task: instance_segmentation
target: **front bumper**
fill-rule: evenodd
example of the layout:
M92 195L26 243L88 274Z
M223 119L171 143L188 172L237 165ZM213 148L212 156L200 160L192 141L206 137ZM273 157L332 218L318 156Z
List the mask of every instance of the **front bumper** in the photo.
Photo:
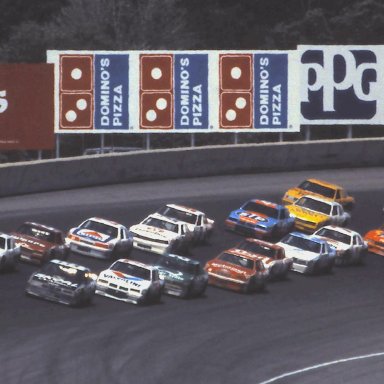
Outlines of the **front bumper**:
M230 230L237 233L248 236L263 238L266 238L271 237L271 232L266 229L259 228L247 223L235 222L227 219L224 223L226 229Z
M145 300L145 292L138 288L129 288L117 285L117 284L109 282L109 283L105 285L97 284L95 293L102 296L115 299L124 302L137 304Z
M140 237L134 236L133 239L133 247L139 249L152 252L159 254L163 254L167 253L170 247L170 245L167 241L167 243L156 242L155 240L145 239Z
M72 252L87 256L89 256L102 259L107 259L111 258L112 253L112 249L106 249L97 247L93 245L81 242L76 242L78 241L70 240L72 241L67 241L67 244Z

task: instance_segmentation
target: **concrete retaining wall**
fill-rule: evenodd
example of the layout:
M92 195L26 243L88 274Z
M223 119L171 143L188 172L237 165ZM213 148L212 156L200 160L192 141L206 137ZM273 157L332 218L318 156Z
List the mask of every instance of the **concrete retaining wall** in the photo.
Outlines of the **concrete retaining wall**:
M255 173L277 171L290 171L310 169L340 168L378 166L384 166L384 139L355 139L306 142L215 146L197 148L144 151L116 154L19 163L0 166L0 196L8 196L31 193L138 181L146 181L162 179L195 177L242 173Z

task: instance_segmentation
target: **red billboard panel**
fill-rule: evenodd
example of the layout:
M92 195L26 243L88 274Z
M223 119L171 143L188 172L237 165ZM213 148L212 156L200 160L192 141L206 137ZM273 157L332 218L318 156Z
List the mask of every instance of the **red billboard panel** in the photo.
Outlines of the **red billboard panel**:
M29 150L54 149L54 66L51 64L0 64L0 150Z
M162 129L172 129L173 123L173 59L172 55L164 55L142 54L140 57L140 128L149 129L153 128Z
M251 128L253 124L253 68L252 54L221 54L220 59L220 128Z

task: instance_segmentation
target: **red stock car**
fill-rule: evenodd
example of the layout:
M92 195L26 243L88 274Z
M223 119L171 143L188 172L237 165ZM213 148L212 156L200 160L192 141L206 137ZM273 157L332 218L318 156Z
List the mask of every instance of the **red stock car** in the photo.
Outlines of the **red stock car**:
M234 248L249 252L260 258L268 271L270 279L283 279L287 276L288 272L291 268L292 264L292 259L285 256L285 252L284 248L276 244L252 238L246 238L238 244Z
M55 259L59 259L66 260L69 254L69 249L65 244L63 232L58 229L44 225L32 222L25 222L15 231L11 234L16 239L16 244L20 246L20 260L26 261L35 264L41 265L50 260Z
M262 260L251 253L236 249L230 249L223 252L213 259L206 263L205 268L208 274L208 284L230 289L236 291L247 293L264 290L268 276L268 273L264 266Z

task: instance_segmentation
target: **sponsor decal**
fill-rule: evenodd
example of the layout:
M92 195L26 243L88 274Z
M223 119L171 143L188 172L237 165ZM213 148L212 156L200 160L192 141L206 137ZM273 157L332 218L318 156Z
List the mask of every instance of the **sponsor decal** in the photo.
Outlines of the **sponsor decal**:
M76 231L75 230L75 234L79 236L85 237L85 238L97 241L103 242L107 242L110 238L110 236L103 234L99 232L87 229L80 229Z
M301 105L302 123L309 124L351 124L356 123L379 124L384 122L383 103L384 71L383 73L384 55L382 47L378 46L299 46L301 71Z

